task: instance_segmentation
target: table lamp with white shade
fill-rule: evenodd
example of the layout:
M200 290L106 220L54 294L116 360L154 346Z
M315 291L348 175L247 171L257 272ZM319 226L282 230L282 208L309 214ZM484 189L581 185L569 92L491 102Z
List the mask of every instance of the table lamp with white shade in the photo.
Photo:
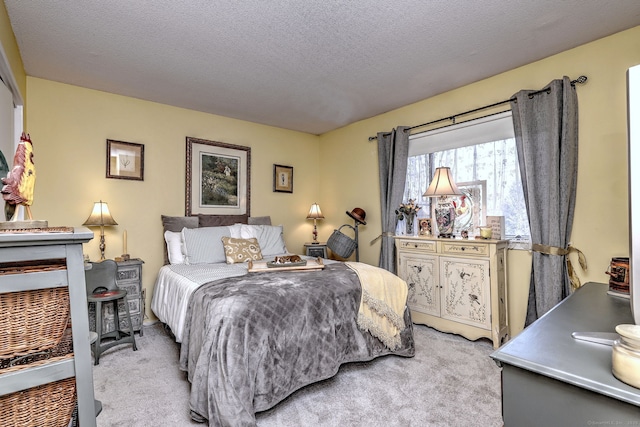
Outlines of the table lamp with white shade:
M449 167L437 167L432 180L429 186L423 195L425 197L438 197L436 208L434 208L435 212L436 222L440 238L449 238L453 237L453 233L456 215L455 208L452 202L447 196L463 195L455 184Z
M313 239L312 244L319 244L317 237L318 234L317 229L317 219L325 219L321 211L320 207L317 203L313 203L311 207L307 216L307 219L313 219Z
M91 214L83 224L85 226L100 226L100 243L99 247L101 252L101 260L105 260L105 246L104 227L118 225L116 221L113 218L109 210L107 203L100 200L99 202L95 202Z

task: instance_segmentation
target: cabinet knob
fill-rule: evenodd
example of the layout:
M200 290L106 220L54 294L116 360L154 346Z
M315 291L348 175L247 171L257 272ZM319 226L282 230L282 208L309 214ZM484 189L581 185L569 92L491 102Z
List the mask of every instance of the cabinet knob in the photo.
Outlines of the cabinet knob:
M465 247L461 247L461 251L465 251L466 248Z

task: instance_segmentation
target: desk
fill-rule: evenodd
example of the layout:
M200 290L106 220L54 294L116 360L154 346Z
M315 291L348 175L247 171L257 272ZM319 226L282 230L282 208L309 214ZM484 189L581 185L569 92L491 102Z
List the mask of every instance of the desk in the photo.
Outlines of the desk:
M573 339L572 332L614 332L616 324L633 323L629 300L607 295L608 284L587 283L568 298L563 301L491 355L502 369L502 400L504 424L508 427L542 426L640 425L640 390L618 380L611 373L612 347Z

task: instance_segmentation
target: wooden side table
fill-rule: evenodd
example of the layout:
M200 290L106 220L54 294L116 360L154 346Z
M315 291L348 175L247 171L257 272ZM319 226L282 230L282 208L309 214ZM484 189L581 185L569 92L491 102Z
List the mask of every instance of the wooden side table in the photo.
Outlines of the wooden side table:
M315 257L328 258L327 247L326 242L322 242L316 243L309 242L304 244L305 250L305 255Z

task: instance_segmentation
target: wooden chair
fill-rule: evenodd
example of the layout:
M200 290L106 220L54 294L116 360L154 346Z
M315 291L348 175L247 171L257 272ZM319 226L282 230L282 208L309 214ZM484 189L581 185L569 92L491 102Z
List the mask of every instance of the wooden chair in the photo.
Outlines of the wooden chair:
M117 265L115 261L111 260L104 260L97 263L92 263L90 269L85 270L85 274L87 294L87 299L89 304L95 304L96 331L97 336L93 344L94 364L98 366L100 356L104 351L114 346L127 343L131 343L135 352L137 349L128 303L126 299L127 295L127 291L117 287L116 283ZM103 304L113 304L114 322L115 330L104 334L102 322L103 318ZM122 301L128 327L128 331L121 329L118 305ZM104 343L101 341L106 338L113 338L115 340Z

